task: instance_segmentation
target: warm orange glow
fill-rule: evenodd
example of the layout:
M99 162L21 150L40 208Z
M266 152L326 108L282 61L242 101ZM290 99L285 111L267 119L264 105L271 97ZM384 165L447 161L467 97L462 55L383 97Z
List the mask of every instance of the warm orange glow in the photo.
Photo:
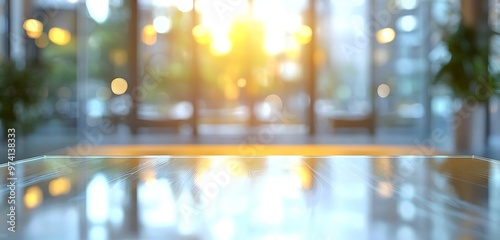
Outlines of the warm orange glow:
M121 95L125 93L126 92L128 88L128 84L126 80L122 78L115 78L111 83L111 89L113 93L117 95Z
M155 182L157 179L157 175L155 171L151 170L146 170L142 172L141 173L141 177L143 181L147 184L149 184Z
M327 56L326 58L326 56L324 51L320 50L316 50L314 56L314 60L316 65L319 66L323 66L325 64Z
M50 195L55 196L65 195L66 194L70 192L71 188L71 183L69 179L64 177L63 177L52 180L49 184L49 191Z
M287 48L286 53L286 57L289 59L294 60L298 60L300 58L301 54L301 50L299 45L297 42L297 44Z
M392 167L393 167L390 159L388 158L380 158L379 160L378 158L375 167L376 165L375 171L376 169L376 174L384 178L390 178L392 175L392 171L393 171Z
M200 44L208 44L210 41L210 35L209 31L205 26L201 25L196 25L198 26L193 27L192 32L193 37L194 37L196 42Z
M299 176L301 183L301 187L304 189L310 189L312 186L313 178L310 170L306 163L299 163L294 167L293 172L298 176Z
M247 85L247 83L246 79L242 78L241 78L239 79L238 79L237 83L238 87L243 88Z
M54 44L62 46L68 44L71 40L71 33L67 30L60 28L54 27L49 30L48 36L49 38Z
M384 44L392 42L395 38L396 34L394 30L391 28L386 28L379 30L376 34L376 38L379 43Z
M253 77L261 86L265 87L269 86L271 81L270 77L270 72L265 68L256 68L253 73L254 77Z
M226 99L230 100L234 100L238 98L239 96L239 88L236 86L232 84L226 84L225 88L224 90Z
M27 31L35 32L39 32L43 31L43 24L39 21L35 19L26 19L23 24L23 28Z
M43 24L39 21L35 19L26 19L23 24L23 28L25 29L28 36L29 37L35 39L39 38L42 35L43 31Z
M33 39L36 39L40 37L43 33L44 32L36 32L26 31L27 36Z
M147 25L142 29L141 38L143 43L147 45L154 45L157 41L157 33L153 25Z
M306 25L302 25L298 30L296 33L296 37L297 41L301 44L308 44L311 40L313 32L311 28L310 27Z
M202 181L205 176L206 173L211 169L212 165L210 160L206 160L204 159L205 160L200 160L200 162L198 162L194 172L195 185L196 185L199 187L203 185L203 183Z
M40 37L35 40L35 45L40 48L44 48L48 46L49 42L49 40L47 34L43 33L42 33Z
M43 194L41 189L37 186L32 186L27 189L25 194L24 196L24 200L25 206L29 209L35 208L41 204L43 200Z
M229 173L230 174L234 176L247 176L248 172L247 164L244 162L238 159L232 159L227 162L227 169Z
M379 195L385 198L390 198L393 194L394 191L392 183L383 181L381 182L379 182L377 186L377 191Z
M210 49L212 54L215 55L224 55L230 52L232 48L232 44L228 38L226 37L221 36L217 36L211 44L211 48Z

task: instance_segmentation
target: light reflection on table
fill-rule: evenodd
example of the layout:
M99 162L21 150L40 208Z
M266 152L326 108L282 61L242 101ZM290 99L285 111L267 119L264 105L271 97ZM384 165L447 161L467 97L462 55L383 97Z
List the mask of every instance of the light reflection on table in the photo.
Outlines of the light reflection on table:
M278 156L249 158L224 156L188 157L153 156L147 157L64 157L48 156L16 164L17 188L17 234L9 234L3 220L0 236L10 239L243 239L495 239L500 239L500 163L492 160L469 157L378 157L356 156L321 157ZM6 201L1 201L2 216L6 216L9 206ZM6 165L0 167L1 181L6 181ZM4 183L1 189L2 199L7 199L8 189Z

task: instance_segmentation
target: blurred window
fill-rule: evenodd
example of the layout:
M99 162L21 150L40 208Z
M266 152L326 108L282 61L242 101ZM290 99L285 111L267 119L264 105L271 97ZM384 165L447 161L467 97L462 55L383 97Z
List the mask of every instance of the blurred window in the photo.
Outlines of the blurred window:
M139 53L139 69L141 76L138 88L140 97L138 109L138 119L153 121L166 121L189 120L192 116L192 105L190 101L191 65L191 12L193 7L190 1L180 1L176 4L166 1L140 0L139 27L140 34Z
M122 124L128 125L129 115L131 111L132 101L131 93L135 91L130 84L129 41L129 31L130 1L109 0L103 1L87 0L82 14L86 17L80 30L83 34L78 38L84 47L80 47L81 61L81 66L85 67L79 80L85 87L81 93L85 102L84 106L85 110L80 128L93 128L104 122L108 123L113 129Z
M318 128L323 130L318 132L327 133L332 119L339 118L348 118L367 117L372 114L372 103L371 90L370 55L372 34L370 33L369 4L359 1L348 2L337 0L319 0L316 19L318 26L317 32L318 40L315 56L317 67L317 82L316 89L317 93L316 110L318 117ZM386 60L388 52L380 52L381 58Z
M44 100L41 110L41 116L38 120L44 123L43 129L48 129L52 132L62 132L68 136L75 135L77 118L77 56L76 5L68 1L45 1L34 0L30 1L26 1L24 7L27 14L21 19L26 43L26 61L34 63L31 67L40 66L43 70L42 74L45 80L43 92Z

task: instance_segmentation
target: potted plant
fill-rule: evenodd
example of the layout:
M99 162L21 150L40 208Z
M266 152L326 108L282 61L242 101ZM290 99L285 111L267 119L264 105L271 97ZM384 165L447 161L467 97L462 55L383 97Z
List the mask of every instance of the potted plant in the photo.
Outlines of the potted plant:
M488 106L490 98L500 90L500 75L492 71L490 64L490 54L491 56L490 44L492 37L497 33L490 28L488 24L488 15L482 16L477 9L473 9L473 14L466 12L467 1L463 1L462 6L462 17L457 27L451 33L446 36L444 41L450 56L448 60L443 63L435 76L434 83L447 85L453 92L456 105L453 127L455 131L455 149L461 152L472 153L483 153L484 149L487 144L488 129L489 121Z
M39 121L38 117L40 110L37 106L42 98L43 78L39 76L39 72L33 64L28 64L23 68L19 68L13 60L0 63L0 118L2 125L2 135L5 139L8 128L16 128L16 132L22 134L26 134L34 130Z

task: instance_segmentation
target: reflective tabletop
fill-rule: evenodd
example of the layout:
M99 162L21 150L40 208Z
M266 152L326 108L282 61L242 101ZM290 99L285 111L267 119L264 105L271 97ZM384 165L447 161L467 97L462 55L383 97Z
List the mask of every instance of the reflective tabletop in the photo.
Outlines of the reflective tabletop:
M236 239L405 239L500 239L500 161L468 156L401 156L395 157L339 156L312 157L296 156L245 157L229 156L184 157L174 156L104 157L82 157L44 156L0 166L1 203L0 239L93 239L219 239L223 240Z

